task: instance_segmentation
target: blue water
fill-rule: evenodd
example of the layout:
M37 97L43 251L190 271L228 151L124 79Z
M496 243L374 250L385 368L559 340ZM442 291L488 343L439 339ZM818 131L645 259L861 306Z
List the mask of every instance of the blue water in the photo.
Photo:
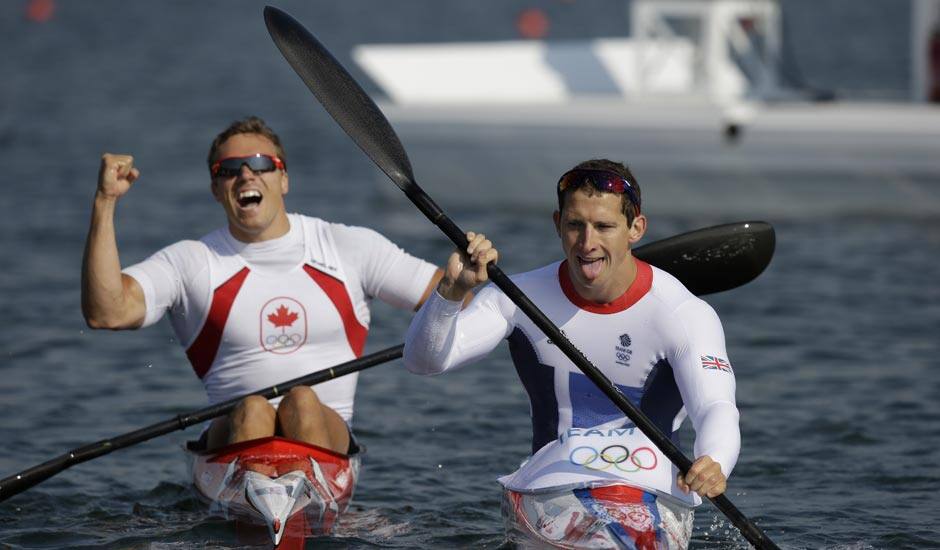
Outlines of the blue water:
M451 247L403 198L379 191L390 184L323 113L271 44L256 2L58 2L54 18L40 25L23 19L24 1L0 5L0 150L4 157L0 201L0 300L5 316L0 338L0 476L6 476L83 444L126 432L205 405L203 392L166 322L139 332L108 333L86 330L79 308L80 263L99 157L103 151L134 153L143 176L119 207L117 224L123 263L131 263L176 240L202 235L223 223L222 213L209 194L204 159L211 137L231 120L253 112L266 118L283 137L291 164L290 210L376 228L415 254L441 262ZM722 318L737 375L743 450L729 489L729 497L784 549L940 548L938 450L940 439L940 378L936 375L940 318L940 220L924 218L848 216L773 220L779 241L774 261L758 281L709 299ZM495 476L512 471L529 450L528 404L503 347L485 361L457 373L433 379L410 376L396 362L362 374L354 427L368 449L354 506L335 537L315 541L327 548L498 548L504 544ZM192 428L79 465L0 505L0 548L238 548L231 524L209 516L189 489L180 444L198 431ZM883 44L904 44L908 11L888 2L785 2L805 78L864 97L905 95L906 57ZM412 0L389 4L358 0L339 3L282 2L347 63L349 46L361 42L513 38L513 16L526 2L445 3ZM505 272L527 270L557 259L559 249L547 212L494 201L486 207L448 203L449 214L465 228L482 228L500 245ZM620 1L543 2L559 38L618 34L626 26ZM747 545L709 504L697 513L694 548L743 548ZM367 352L399 344L410 316L377 304ZM655 217L645 243L690 229L737 220L705 215ZM425 157L434 140L414 140L413 157ZM500 158L516 153L523 167L532 152L521 143ZM486 167L488 150L481 146L466 149ZM841 39L823 42L820 27ZM855 39L862 28L872 43Z

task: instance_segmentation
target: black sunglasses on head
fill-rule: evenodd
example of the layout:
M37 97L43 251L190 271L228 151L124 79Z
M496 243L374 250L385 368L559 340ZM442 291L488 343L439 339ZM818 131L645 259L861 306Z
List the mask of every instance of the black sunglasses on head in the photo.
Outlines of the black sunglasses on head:
M579 187L588 183L600 191L621 194L626 193L634 206L638 215L640 211L640 201L633 186L630 182L618 174L606 170L590 169L574 169L563 174L558 183L557 190L559 195L570 187Z

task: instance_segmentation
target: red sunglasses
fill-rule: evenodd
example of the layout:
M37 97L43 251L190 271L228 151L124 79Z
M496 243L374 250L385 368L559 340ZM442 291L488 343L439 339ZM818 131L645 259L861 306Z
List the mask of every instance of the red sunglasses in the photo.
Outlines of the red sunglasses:
M249 169L256 173L264 173L273 171L277 169L285 171L286 165L279 157L265 154L258 153L253 155L240 157L229 157L220 160L211 165L210 172L213 177L223 177L225 178L237 176L240 172L243 165L247 165Z
M585 184L589 184L599 191L621 194L627 194L631 202L635 207L638 215L640 211L640 200L633 185L621 176L613 172L595 169L573 169L562 175L558 182L558 187L557 191L559 195L570 187L578 188Z

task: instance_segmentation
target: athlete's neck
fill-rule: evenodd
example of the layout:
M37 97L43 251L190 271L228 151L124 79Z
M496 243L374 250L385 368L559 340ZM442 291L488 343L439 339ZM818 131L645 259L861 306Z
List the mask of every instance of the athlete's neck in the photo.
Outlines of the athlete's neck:
M287 234L290 230L291 226L286 212L280 212L271 223L262 229L255 231L254 228L242 228L229 221L229 231L233 238L243 243L249 244L262 242L279 238Z
M607 304L615 301L626 293L636 278L637 268L633 255L627 255L621 265L615 267L607 276L595 281L588 283L580 280L579 274L574 271L579 268L570 262L567 263L568 274L575 291L584 300L598 304Z
M298 219L289 217L289 231L282 236L255 242L246 242L239 240L229 231L228 238L231 248L255 271L273 273L279 273L293 269L304 261L305 253L303 234L303 223Z
M650 291L653 277L652 268L647 264L640 261L634 261L634 273L628 278L623 276L622 280L629 282L628 286L618 295L611 298L617 290L612 291L608 294L591 294L591 296L601 296L593 299L585 298L583 284L580 291L576 288L567 261L559 265L558 276L562 291L571 303L579 308L592 313L603 314L615 314L623 311L631 307L640 300Z

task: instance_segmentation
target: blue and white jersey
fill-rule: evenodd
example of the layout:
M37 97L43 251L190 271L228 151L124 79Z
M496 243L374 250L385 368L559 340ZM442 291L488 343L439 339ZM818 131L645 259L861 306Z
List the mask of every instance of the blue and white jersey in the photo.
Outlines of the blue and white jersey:
M522 492L538 492L561 488L627 484L694 504L702 502L696 495L685 495L676 485L677 469L573 363L496 287L488 284L462 312L460 303L447 301L436 292L414 318L407 334L404 360L409 371L435 375L480 359L507 338L513 361L531 402L533 456L514 474L499 479L506 488ZM726 354L723 330L715 311L668 273L636 259L637 277L625 293L614 302L599 305L580 298L569 278L567 265L562 261L513 277L514 281L564 333L662 432L673 437L686 416L691 418L696 434L694 457L710 455L728 476L735 464L740 446L734 375Z

